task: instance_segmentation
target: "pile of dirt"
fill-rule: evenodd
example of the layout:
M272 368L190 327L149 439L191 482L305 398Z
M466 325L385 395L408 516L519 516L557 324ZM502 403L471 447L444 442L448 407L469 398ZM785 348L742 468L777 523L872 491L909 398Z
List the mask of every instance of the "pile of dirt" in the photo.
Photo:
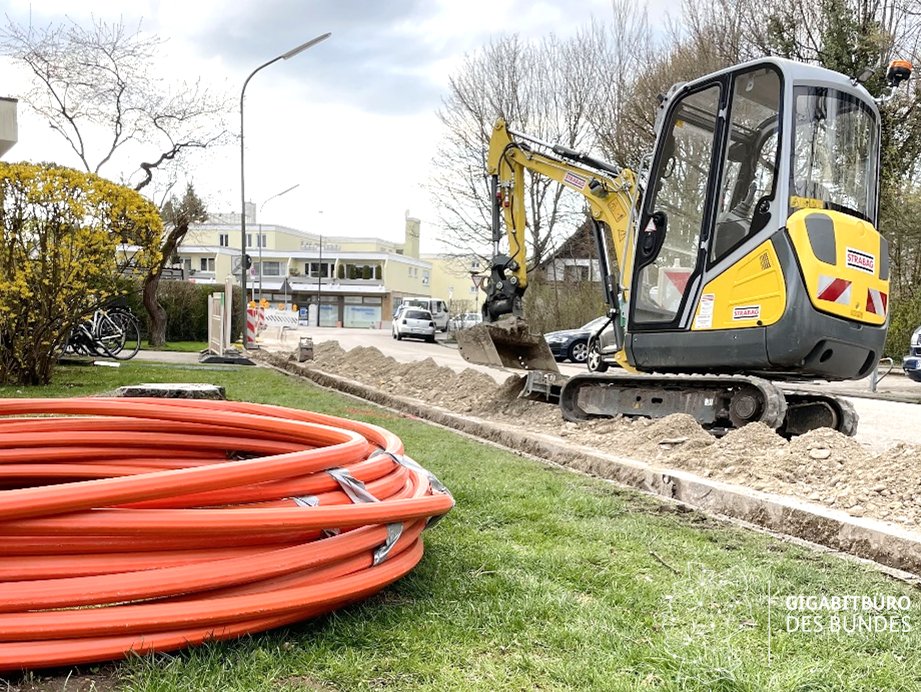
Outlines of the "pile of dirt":
M368 384L393 394L415 398L455 412L508 424L514 431L529 430L558 436L571 443L743 485L763 491L790 495L843 510L857 516L870 516L916 527L921 518L921 466L915 462L921 457L921 448L901 444L875 456L853 439L829 429L819 429L788 441L767 426L756 422L716 439L687 414L675 414L656 420L637 418L596 419L582 423L565 422L557 406L518 398L525 378L512 375L500 386L490 376L472 369L457 373L428 358L420 362L401 363L372 347L359 347L345 353L334 341L316 345L312 367Z
M498 386L491 376L469 368L459 373L438 364L431 358L410 363L401 363L372 347L357 347L345 353L336 342L324 342L315 347L313 366L323 371L356 380L393 394L414 398L457 412L483 416L504 416L512 418L522 418L530 424L538 424L562 421L558 409L536 402L519 399L518 395L523 385L523 377L511 375L503 385Z

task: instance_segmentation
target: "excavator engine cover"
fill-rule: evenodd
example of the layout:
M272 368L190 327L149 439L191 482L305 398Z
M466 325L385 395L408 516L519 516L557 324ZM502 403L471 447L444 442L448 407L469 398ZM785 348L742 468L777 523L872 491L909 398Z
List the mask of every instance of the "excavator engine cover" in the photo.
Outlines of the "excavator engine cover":
M518 317L509 316L492 323L484 323L456 332L456 338L462 358L471 363L491 366L527 370L536 370L560 372L554 357L542 335L530 333L526 321Z

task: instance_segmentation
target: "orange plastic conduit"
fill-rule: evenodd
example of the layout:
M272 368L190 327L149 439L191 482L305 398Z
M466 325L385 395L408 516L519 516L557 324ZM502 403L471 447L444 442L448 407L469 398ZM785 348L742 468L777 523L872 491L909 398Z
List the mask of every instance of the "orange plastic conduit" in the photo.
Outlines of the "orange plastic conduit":
M383 428L337 417L273 406L223 401L118 398L114 399L0 399L0 627L0 672L108 660L136 652L168 651L205 641L261 631L315 616L370 596L410 571L422 557L421 530L454 505L451 495L431 474L404 455L401 439Z

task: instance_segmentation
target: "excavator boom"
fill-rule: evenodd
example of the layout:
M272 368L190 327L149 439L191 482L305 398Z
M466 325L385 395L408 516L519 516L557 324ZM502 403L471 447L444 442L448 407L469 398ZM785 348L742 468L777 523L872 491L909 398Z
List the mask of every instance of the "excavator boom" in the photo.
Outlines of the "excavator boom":
M603 266L608 267L608 256L616 266L616 271L605 271L610 304L615 305L627 297L627 289L618 285L615 276L630 276L627 247L639 194L634 173L564 147L547 143L526 135L510 131L501 118L495 125L489 146L488 171L491 177L494 254L489 275L484 283L486 298L483 308L484 323L457 333L457 340L461 354L468 362L523 370L559 372L556 362L542 335L531 332L524 316L522 298L528 285L526 246L526 226L524 172L529 170L552 179L586 197L594 221L611 234L599 234L599 242L605 246ZM500 252L499 245L507 235L509 252ZM506 232L500 227L504 216Z

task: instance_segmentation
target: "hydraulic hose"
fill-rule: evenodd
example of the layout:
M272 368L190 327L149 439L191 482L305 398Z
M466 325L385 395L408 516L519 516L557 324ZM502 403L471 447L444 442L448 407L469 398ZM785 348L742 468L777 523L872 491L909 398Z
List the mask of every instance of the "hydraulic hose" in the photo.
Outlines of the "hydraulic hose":
M74 399L0 399L0 672L115 659L133 653L173 650L198 643L262 631L313 617L372 595L409 572L423 556L421 530L451 509L454 499L433 475L405 455L401 439L382 427L322 414L260 404L178 399L82 398Z

